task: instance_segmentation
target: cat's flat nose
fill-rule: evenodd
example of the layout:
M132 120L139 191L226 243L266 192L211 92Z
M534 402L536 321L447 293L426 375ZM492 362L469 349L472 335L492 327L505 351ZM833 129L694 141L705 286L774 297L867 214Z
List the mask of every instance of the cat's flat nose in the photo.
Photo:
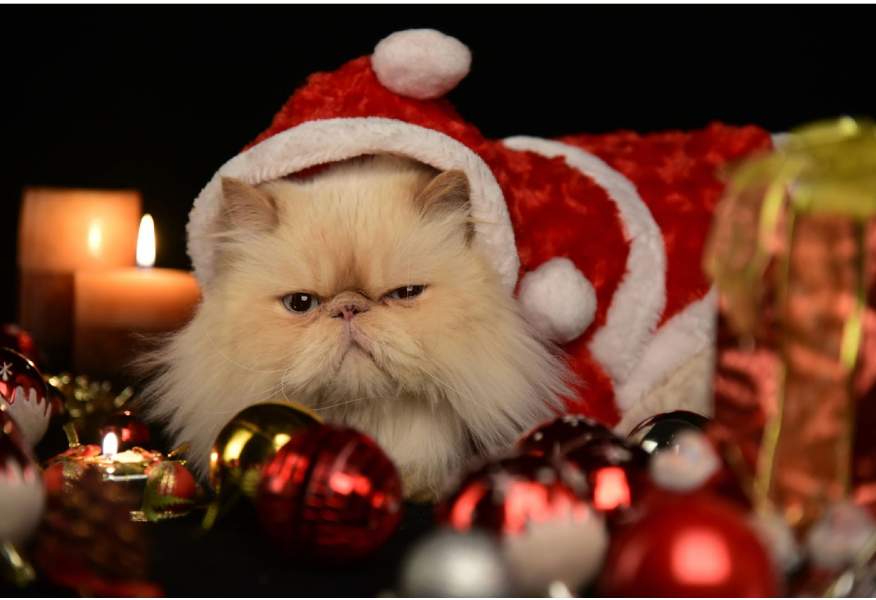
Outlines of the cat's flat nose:
M362 312L367 312L368 307L361 303L341 304L336 310L335 317L343 317L345 321L350 321L353 317L353 316Z
M330 314L336 318L342 318L346 321L350 321L355 315L366 312L370 309L370 303L366 298L357 293L345 293L335 298L332 304Z

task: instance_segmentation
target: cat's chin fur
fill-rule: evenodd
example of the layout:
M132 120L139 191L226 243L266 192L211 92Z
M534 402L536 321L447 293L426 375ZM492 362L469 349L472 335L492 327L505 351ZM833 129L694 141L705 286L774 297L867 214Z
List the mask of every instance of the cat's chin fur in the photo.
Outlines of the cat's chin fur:
M188 442L190 466L203 478L207 473L212 442L222 427L241 409L267 399L289 399L311 408L328 421L353 427L372 436L394 461L402 476L407 498L434 501L455 482L473 456L506 450L525 429L555 413L571 377L561 357L527 323L484 257L472 246L466 184L459 173L445 175L411 161L384 156L360 159L337 165L305 180L281 180L253 188L233 180L224 181L225 211L213 236L220 256L219 270L191 323L141 360L138 367L151 376L142 396L148 417L164 422L178 443ZM302 291L317 295L323 303L305 313L290 312L281 301L284 295ZM404 285L427 285L423 294L403 301L385 295ZM338 312L337 299L367 308L347 321ZM349 348L350 335L360 343Z

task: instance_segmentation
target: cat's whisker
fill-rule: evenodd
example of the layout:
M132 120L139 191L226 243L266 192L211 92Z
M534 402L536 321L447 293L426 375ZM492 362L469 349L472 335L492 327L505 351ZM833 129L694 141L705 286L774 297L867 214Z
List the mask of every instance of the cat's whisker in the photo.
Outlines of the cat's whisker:
M342 406L357 402L364 400L373 400L380 399L393 398L396 396L386 395L368 395L331 405L325 406L321 406L316 409L318 411L325 410Z
M283 384L281 379L281 382L270 387L266 390L246 397L240 398L242 405L250 406L259 404L270 400L274 398L278 392L283 391L285 396L285 392L282 390ZM190 409L180 406L178 410L191 413L200 414L211 414L215 415L222 414L230 414L239 412L242 407L236 409L217 411L210 411L198 409ZM261 397L254 402L248 401L255 396Z
M463 393L446 382L442 380L425 369L421 365L419 368L422 372L431 377L440 384L444 386L452 391L461 397L467 400L476 406L486 409L483 405L472 398L466 394Z
M285 369L268 370L258 369L245 366L235 361L222 352L213 340L205 325L202 322L201 327L208 340L219 355L232 364L240 368L254 372L267 373L275 373L283 371ZM291 353L283 358L288 358L293 355Z

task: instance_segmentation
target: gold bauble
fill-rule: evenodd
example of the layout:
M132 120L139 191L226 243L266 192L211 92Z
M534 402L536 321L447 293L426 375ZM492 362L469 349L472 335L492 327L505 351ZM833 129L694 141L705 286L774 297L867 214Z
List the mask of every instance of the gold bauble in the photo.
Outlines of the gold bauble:
M205 518L204 528L209 528L217 516L228 508L241 496L254 497L262 466L297 433L307 428L322 424L323 420L315 413L294 402L278 400L270 400L246 408L233 417L218 434L213 444L210 457L210 482L217 496Z

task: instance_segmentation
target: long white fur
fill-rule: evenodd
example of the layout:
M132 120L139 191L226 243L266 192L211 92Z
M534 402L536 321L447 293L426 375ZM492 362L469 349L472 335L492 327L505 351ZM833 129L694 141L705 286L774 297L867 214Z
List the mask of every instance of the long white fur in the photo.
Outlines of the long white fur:
M305 181L276 181L258 187L278 201L279 225L269 233L228 228L212 237L220 258L215 276L193 321L161 348L145 357L140 365L156 374L143 392L149 416L165 422L178 441L191 443L190 464L203 477L214 437L235 413L262 400L287 398L313 408L328 421L352 426L372 436L395 462L403 476L408 497L434 500L454 482L474 454L493 453L507 448L526 429L551 415L566 393L570 375L562 360L526 320L487 258L465 239L470 216L462 210L423 216L412 200L436 174L430 168L402 159L379 157L340 164ZM355 316L349 325L329 313L333 297L357 292L370 309ZM318 295L324 304L304 314L293 314L281 304L282 295L302 291ZM402 301L384 297L389 291L409 284L428 286L419 298ZM370 353L346 352L351 336Z

